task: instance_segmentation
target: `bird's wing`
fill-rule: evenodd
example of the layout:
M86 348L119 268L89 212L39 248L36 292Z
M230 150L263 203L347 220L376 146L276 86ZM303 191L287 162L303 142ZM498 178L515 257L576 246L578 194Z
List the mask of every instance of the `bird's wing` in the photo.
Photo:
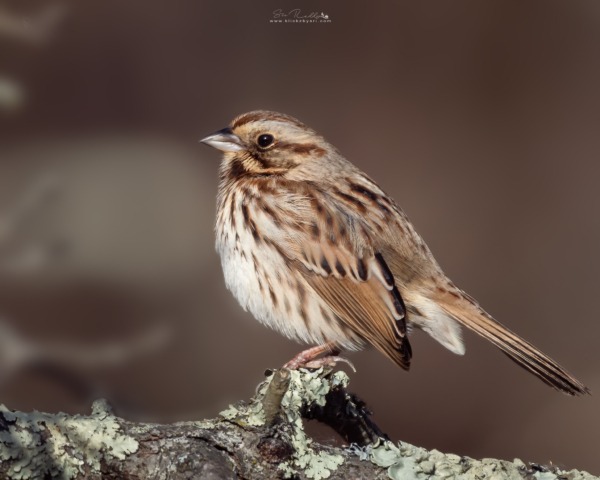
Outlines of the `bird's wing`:
M295 264L310 287L316 292L343 323L403 368L408 370L412 351L406 334L406 313L404 303L383 254L375 248L368 234L369 230L359 217L349 215L347 210L335 211L335 203L322 203L308 215L302 202L298 202L295 211L291 209L285 219L295 228L278 229L279 235L271 236L270 240L277 244L279 251Z
M303 274L306 280L343 322L349 327L404 369L409 369L412 354L409 341L406 335L405 306L397 288L381 254L377 253L359 258L340 258L340 254L335 256L335 265L340 266L350 273L343 276L338 276L328 269L316 270L303 269ZM360 273L356 276L356 269Z

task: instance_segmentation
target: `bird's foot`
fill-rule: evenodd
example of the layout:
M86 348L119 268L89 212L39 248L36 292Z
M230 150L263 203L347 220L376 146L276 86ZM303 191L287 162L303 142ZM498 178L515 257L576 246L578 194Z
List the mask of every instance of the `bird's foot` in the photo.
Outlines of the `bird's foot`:
M339 362L347 363L355 372L356 370L353 365L348 359L338 356L340 352L340 348L333 343L326 343L326 344L313 347L303 351L298 354L284 365L283 368L294 370L302 367L307 368L333 367ZM322 357L316 358L323 354L326 354Z
M356 369L353 364L349 359L339 356L329 355L327 356L321 357L314 360L308 362L300 366L306 368L313 368L317 369L323 367L328 367L332 368L335 367L337 363L345 363L349 365L352 371L356 373Z

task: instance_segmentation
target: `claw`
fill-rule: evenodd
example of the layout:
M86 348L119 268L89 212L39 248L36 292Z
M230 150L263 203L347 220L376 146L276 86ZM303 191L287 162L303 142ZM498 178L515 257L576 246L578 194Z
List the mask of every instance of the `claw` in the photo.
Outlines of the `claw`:
M323 367L335 367L337 363L344 363L348 364L354 373L356 373L356 369L351 361L346 358L338 356L327 356L319 358L307 362L301 367L308 368L313 368L317 369Z
M330 342L325 344L316 346L303 351L298 354L284 365L283 368L294 370L307 365L315 360L320 355L324 354L327 356L334 356L340 353L340 349L334 343Z
M325 344L310 348L301 352L283 366L284 369L295 370L302 367L307 368L335 367L336 364L340 362L347 363L354 372L356 372L354 365L346 358L338 356L340 352L340 348L335 344L331 342ZM322 357L316 358L323 354L325 355Z

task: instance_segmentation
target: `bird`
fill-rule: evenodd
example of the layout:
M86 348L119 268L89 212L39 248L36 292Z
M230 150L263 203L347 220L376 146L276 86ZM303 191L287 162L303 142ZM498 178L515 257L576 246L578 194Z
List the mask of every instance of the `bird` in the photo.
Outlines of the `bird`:
M267 110L256 110L237 116L227 127L199 140L223 153L220 165L215 229L216 243L226 285L243 308L263 324L294 340L311 345L283 366L292 369L322 365L338 361L340 352L359 350L370 344L403 369L409 370L412 354L409 335L414 328L422 330L453 353L463 356L465 349L460 327L465 327L492 343L516 363L552 387L569 395L589 394L589 389L551 358L497 321L482 308L475 299L457 287L444 273L428 247L397 203L371 178L348 160L320 134L292 116Z

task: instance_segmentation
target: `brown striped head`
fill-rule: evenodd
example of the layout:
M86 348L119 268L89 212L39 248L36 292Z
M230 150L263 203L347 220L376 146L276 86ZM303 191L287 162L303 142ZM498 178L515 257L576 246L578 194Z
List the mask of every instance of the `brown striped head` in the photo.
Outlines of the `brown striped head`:
M322 157L326 153L328 145L323 138L295 118L280 113L260 110L243 114L234 119L228 127L200 140L204 143L224 152L224 162L238 175L246 174L255 175L282 175L307 160Z

